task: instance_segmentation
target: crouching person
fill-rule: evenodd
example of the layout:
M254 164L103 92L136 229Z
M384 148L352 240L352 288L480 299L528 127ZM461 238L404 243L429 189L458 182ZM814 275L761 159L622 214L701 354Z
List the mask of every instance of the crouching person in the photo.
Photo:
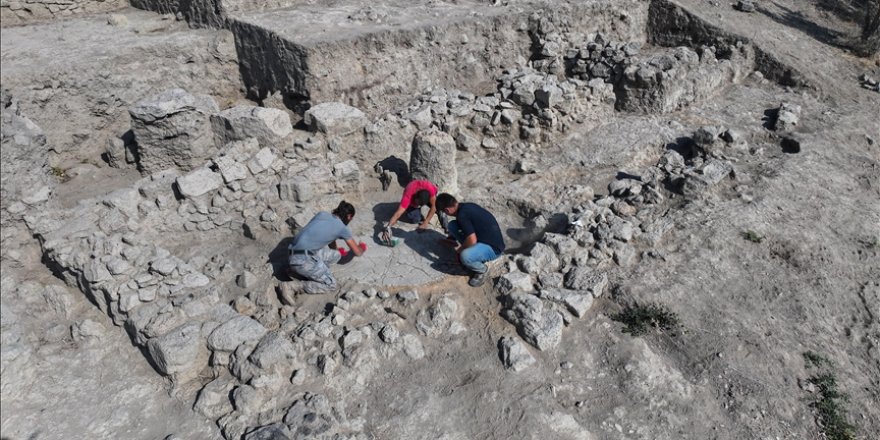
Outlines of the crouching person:
M437 209L450 216L455 216L456 220L449 222L448 231L450 237L458 243L457 250L462 265L472 273L468 285L475 287L480 286L486 281L488 269L485 263L496 259L500 257L505 248L502 233L495 217L479 205L472 203L460 203L450 194L444 193L437 196L436 203Z
M356 243L348 226L355 214L355 208L349 203L342 201L332 213L322 211L315 215L309 222L294 238L289 247L289 274L294 280L281 285L282 296L289 303L297 293L317 294L337 290L337 282L330 269L330 265L335 264L348 253L344 248L337 248L336 240L342 239L355 256L360 256L367 250L364 242Z

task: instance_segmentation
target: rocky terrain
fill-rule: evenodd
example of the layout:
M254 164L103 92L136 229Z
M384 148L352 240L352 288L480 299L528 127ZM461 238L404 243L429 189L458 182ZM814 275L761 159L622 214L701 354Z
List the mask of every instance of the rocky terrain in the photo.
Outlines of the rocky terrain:
M708 2L700 0L480 1L383 2L225 1L185 2L140 0L130 2L2 3L2 210L2 308L2 438L265 439L870 439L880 432L880 109L880 59L856 58L815 29L853 30L852 20L830 13L822 2ZM378 235L412 176L429 178L443 190L490 209L501 223L509 251L491 265L491 283L471 288L439 225L421 234L410 224L394 229L402 244L383 247ZM350 228L369 247L365 255L334 267L341 289L330 294L289 296L283 288L288 240L318 211L332 209L343 199L358 209Z

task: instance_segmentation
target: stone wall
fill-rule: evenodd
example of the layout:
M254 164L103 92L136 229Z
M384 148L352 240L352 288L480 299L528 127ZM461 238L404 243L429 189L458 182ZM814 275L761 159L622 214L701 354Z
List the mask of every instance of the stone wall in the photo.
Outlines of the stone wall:
M124 0L3 0L0 4L0 19L3 27L11 26L87 14L111 11L128 6L128 2Z

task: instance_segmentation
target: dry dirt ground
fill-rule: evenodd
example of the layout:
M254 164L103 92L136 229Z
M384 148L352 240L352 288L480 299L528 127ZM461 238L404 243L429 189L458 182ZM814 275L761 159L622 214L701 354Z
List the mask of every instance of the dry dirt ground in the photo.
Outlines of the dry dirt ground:
M814 403L821 392L809 380L821 371L832 373L848 399L839 403L857 439L875 439L880 427L880 93L860 87L860 74L878 75L880 59L858 59L839 47L839 33L852 32L853 24L817 3L788 0L761 2L757 11L746 15L724 1L678 0L674 3L715 27L713 33L737 36L795 72L774 82L774 73L750 74L709 97L663 114L602 113L573 124L565 133L506 151L480 148L457 152L460 193L496 212L512 252L492 268L496 279L555 222L538 216L572 209L566 200L552 200L554 185L578 184L594 188L598 200L621 174L641 175L663 158L668 146L708 125L737 129L748 147L723 153L736 172L699 198L664 188L664 199L631 218L670 226L659 241L636 241L631 259L596 265L608 278L608 288L579 319L568 316L559 344L544 350L525 345L535 362L519 372L505 367L499 357L499 338L519 336L502 314L504 295L492 283L470 289L450 253L432 246L438 227L424 237L405 225L399 231L406 241L397 249L378 247L376 229L400 194L399 184L383 193L370 162L358 163L365 177L358 192L344 193L360 210L351 229L371 245L366 257L340 267L341 293L299 298L294 306L279 307L289 318L275 323L281 332L295 327L309 357L289 360L297 369L273 383L273 375L231 374L224 368L202 368L195 377L163 377L145 346L137 347L125 328L65 277L59 252L41 239L38 222L22 220L13 195L3 197L2 310L2 439L78 438L185 439L219 438L528 439L832 439ZM229 30L196 29L145 11L125 10L132 31L102 54L93 44L73 61L74 75L44 71L27 59L30 52L57 57L59 48L38 44L36 33L63 36L66 28L114 39L105 15L2 30L3 87L47 134L54 191L45 212L27 215L76 223L70 215L117 189L129 188L144 176L131 166L111 167L101 160L107 138L125 136L128 106L139 98L175 87L213 96L223 109L245 101ZM248 271L271 285L280 283L265 266L290 233L281 227L244 236L238 231L154 233L155 239L185 262L199 261L220 289L219 300L245 311L235 276ZM633 304L659 304L677 316L678 326L633 337L612 317ZM226 389L227 412L210 415L192 409L200 388L217 377L261 396L259 403ZM799 148L783 147L768 118L783 101L803 108L793 136ZM379 101L368 113L374 119L414 96L400 94ZM285 436L257 437L250 430L284 420ZM306 402L308 423L284 417L296 402ZM369 352L347 337L360 331L373 333ZM441 324L436 305L447 299L456 305ZM406 347L388 343L387 325L399 330ZM303 336L332 321L324 340ZM511 171L524 159L538 172L530 175ZM52 84L52 76L81 78L72 85ZM829 362L815 367L804 353L816 353ZM414 290L419 298L405 302L394 294ZM283 99L263 96L263 105L280 107ZM390 144L388 153L404 156L408 148ZM332 409L310 400L311 395L324 395ZM358 292L373 288L391 295L372 293L362 298ZM517 8L514 1L498 3L497 8ZM414 130L393 134L409 141ZM387 79L402 91L407 81ZM501 66L473 70L483 76ZM186 49L179 59L169 47ZM349 157L372 157L361 151Z

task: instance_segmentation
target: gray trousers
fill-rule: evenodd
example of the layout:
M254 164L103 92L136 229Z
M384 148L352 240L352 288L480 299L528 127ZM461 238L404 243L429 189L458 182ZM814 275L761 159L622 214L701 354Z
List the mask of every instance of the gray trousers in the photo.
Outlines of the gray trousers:
M338 250L325 247L319 250L305 254L291 254L289 260L289 269L292 275L298 276L304 280L303 285L305 294L315 294L324 293L335 290L338 286L335 278L330 270L329 266L336 263L340 260L341 256Z

